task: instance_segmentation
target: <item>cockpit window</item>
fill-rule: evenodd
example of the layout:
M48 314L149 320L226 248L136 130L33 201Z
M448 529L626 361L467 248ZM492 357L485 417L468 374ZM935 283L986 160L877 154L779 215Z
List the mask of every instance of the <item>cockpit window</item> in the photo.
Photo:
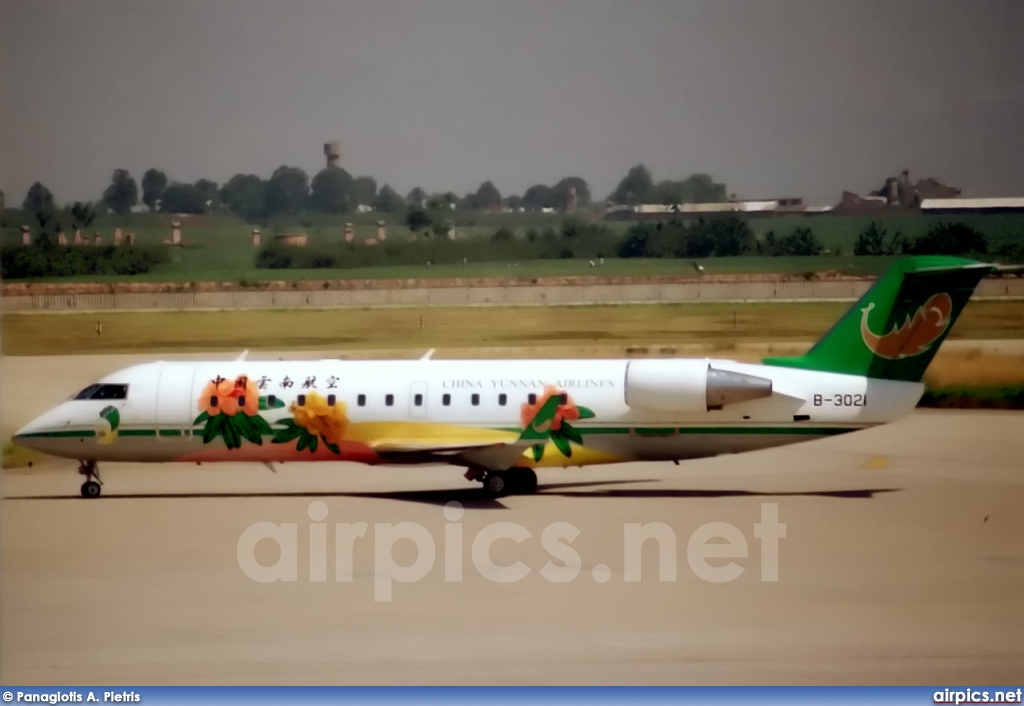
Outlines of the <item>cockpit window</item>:
M124 384L93 384L84 389L72 399L83 400L87 399L96 400L122 400L127 399L128 385Z
M94 393L102 386L98 384L92 384L84 389L71 399L77 400L90 399L93 393Z

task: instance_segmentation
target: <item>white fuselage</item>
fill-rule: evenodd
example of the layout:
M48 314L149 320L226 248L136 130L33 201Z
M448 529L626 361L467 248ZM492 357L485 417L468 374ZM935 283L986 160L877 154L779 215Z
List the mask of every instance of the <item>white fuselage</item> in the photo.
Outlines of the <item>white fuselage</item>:
M505 432L512 438L523 428L524 407L552 387L565 394L572 408L589 410L569 421L582 440L568 457L549 444L540 460L524 455L523 466L569 466L637 460L675 460L754 450L798 442L893 421L912 411L924 390L921 384L712 359L620 360L314 361L156 362L127 368L106 377L98 383L128 386L123 399L72 399L61 404L24 427L16 434L18 443L54 455L99 462L351 460L368 463L439 463L437 457L380 455L375 450L388 439L413 440L421 446L434 438L441 447L471 430ZM204 433L204 422L197 419L211 403L203 394L213 382L240 378L254 384L260 396L260 416L270 430L262 445L243 441L233 449ZM324 444L306 456L291 443L276 443L280 432L314 393L341 410L336 416L345 420L337 432L357 440L336 453L327 452ZM707 409L704 378L707 369L737 374L771 382L764 396ZM110 408L116 409L116 429L108 421Z

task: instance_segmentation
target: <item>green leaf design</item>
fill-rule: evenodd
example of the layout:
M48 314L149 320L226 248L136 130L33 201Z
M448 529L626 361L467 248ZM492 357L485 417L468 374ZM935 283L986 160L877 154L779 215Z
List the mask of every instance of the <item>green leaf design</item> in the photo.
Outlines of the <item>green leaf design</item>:
M583 439L579 432L567 422L563 422L561 426L561 432L567 439L580 445L583 445Z
M210 419L210 415L204 411L195 418L193 425L198 425L208 421Z
M236 449L241 447L241 438L235 424L234 418L223 415L219 415L223 420L222 426L225 443L228 449Z
M279 444L288 443L301 436L303 429L296 427L290 428L280 430L276 433L271 443Z
M561 433L552 431L551 436L551 440L563 455L568 458L572 456L572 450L568 440Z
M576 405L576 409L580 414L580 419L592 419L597 416L594 412L590 407L584 407L580 405Z
M535 461L540 461L543 456L544 450L544 444L537 444L532 447L532 451L533 455Z
M255 430L260 435L269 435L273 434L273 430L270 425L262 416L257 415L255 416L248 417L248 420Z
M298 437L297 451L302 451L306 446L308 442L309 438L308 434L301 433Z
M331 451L336 454L340 455L341 451L339 445L330 442L321 434L321 439L326 447Z
M308 443L308 447L311 452L315 452L318 446L318 440L316 436L310 435Z
M206 425L203 435L204 443L209 443L214 439L222 435L225 417L221 413L210 418Z
M255 427L252 422L253 417L241 413L232 418L232 422L241 437L254 444L258 445L262 445L262 437Z

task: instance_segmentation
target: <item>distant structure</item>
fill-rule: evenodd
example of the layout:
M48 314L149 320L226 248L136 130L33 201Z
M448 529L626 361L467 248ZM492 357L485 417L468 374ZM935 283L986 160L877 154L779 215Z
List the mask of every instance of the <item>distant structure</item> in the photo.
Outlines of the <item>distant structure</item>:
M31 228L27 225L21 225L21 233L22 245L31 245Z
M382 242L386 240L386 221L382 220L377 220L377 240Z
M565 207L566 214L574 214L577 210L577 195L575 187L570 187L567 196Z
M339 142L329 142L324 144L324 153L326 157L326 167L331 168L340 167L341 151L341 147Z
M261 234L260 229L256 228L252 228L251 234L252 246L259 247L261 243Z
M304 233L289 233L275 236L275 240L285 245L300 247L306 246L308 239L308 235Z

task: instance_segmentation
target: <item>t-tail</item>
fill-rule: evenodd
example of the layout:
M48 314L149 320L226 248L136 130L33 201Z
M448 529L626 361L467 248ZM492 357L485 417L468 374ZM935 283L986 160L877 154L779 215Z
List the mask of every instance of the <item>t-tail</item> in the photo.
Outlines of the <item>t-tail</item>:
M919 382L938 349L948 334L981 279L995 270L996 266L967 259L941 256L916 256L897 261L869 290L807 353L801 356L766 358L764 364L893 380Z

